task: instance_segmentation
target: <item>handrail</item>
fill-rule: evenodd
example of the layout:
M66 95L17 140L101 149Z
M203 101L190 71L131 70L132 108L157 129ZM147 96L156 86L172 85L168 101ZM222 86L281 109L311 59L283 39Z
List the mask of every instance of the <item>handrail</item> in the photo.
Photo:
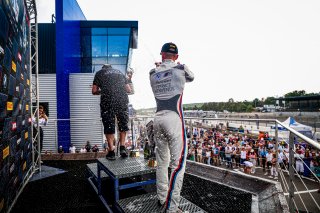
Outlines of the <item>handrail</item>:
M290 127L284 124L277 120L276 121L276 122L284 127L288 130L293 133L297 136L311 145L317 148L318 149L320 149L320 143L317 142L309 138L302 134Z
M273 122L278 124L282 126L288 130L289 131L295 134L295 135L311 145L320 150L320 144L313 140L300 133L292 128L284 124L278 120L276 119L250 119L230 118L216 118L196 117L184 117L185 120L191 120L189 119L198 120L211 120L230 121L258 121ZM94 120L91 118L73 118L71 119L49 119L52 121L63 121L82 120ZM154 118L154 116L136 116L132 118ZM98 120L101 121L101 118Z
M235 118L214 118L198 117L184 117L184 119L193 119L208 120L222 120L237 121L261 121L276 122L276 119L254 119L256 118L251 119Z
M101 118L96 119L90 118L73 118L69 119L50 119L50 121L75 121L79 120L83 121L84 120L94 120L101 121Z

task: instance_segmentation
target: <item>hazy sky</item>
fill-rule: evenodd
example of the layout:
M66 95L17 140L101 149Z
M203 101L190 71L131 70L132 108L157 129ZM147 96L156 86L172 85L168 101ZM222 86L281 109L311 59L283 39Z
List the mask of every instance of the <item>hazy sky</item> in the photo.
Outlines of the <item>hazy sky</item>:
M305 90L309 92L320 92L320 0L301 1L295 0L220 0L186 1L178 0L174 1L170 0L153 1L147 0L119 0L115 1L97 0L77 0L88 20L137 20L139 24L139 31L138 49L134 51L132 65L135 70L133 81L135 86L135 95L129 97L135 108L154 107L155 103L149 83L149 70L154 67L154 62L161 59L159 54L162 44L168 42L175 42L179 49L179 61L188 65L195 75L195 81L186 85L184 95L184 103L208 102L213 101L227 101L230 97L237 101L250 100L270 96L281 96L293 90ZM54 0L37 0L39 22L51 22L51 13L54 13Z

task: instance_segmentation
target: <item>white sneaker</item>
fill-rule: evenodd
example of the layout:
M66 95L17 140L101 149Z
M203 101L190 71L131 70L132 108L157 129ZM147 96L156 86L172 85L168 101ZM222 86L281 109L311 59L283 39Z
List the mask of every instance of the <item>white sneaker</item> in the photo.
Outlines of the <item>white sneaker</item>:
M269 176L267 177L272 179L273 177L274 176Z
M268 173L267 171L264 175L266 175L264 176L268 175Z
M279 178L276 176L273 178L277 180Z

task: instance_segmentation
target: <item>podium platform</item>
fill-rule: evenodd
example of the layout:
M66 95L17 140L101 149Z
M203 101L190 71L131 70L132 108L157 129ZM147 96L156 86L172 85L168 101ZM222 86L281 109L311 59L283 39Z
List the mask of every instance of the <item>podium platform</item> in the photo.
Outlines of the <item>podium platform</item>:
M117 157L116 160L112 161L102 158L97 159L98 167L98 172L102 170L112 177L117 179L139 175L147 174L156 172L156 168L154 167L149 167L148 164L148 160L145 160L142 155L141 157L126 157L128 158Z
M123 190L132 188L136 188L156 183L155 175L148 175L151 174L155 174L156 168L148 166L148 160L146 160L142 157L135 157L137 158L129 157L127 158L117 157L116 160L112 161L102 158L97 159L96 166L97 170L95 170L94 165L90 165L89 170L96 176L91 178L90 182L93 187L96 187L96 191L100 199L109 211L112 212L110 208L111 205L114 211L116 204L119 199L120 190ZM109 185L107 191L113 193L112 199L107 202L106 196L102 192L102 179L107 178L113 183ZM93 178L96 182L96 184L93 183ZM103 190L106 190L105 185ZM130 179L130 181L127 180Z
M87 164L87 167L90 174L90 177L97 179L98 175L97 176L98 172L97 163L89 163L91 164ZM104 172L102 173L101 174L101 178L104 179L110 177Z
M117 203L120 212L127 213L134 213L138 212L141 213L157 213L162 212L160 208L157 204L157 196L155 192L154 193L146 194L138 196L131 197L124 199L119 200ZM182 212L195 213L206 213L206 211L205 211L196 205L186 199L182 197L181 198L179 208L184 211Z
M97 163L87 164L88 169L91 176L89 180L91 184L95 189L100 199L109 212L136 213L136 212L143 213L153 213L160 212L160 209L157 204L157 200L155 184L156 182L155 178L156 168L148 166L148 160L145 160L142 155L141 157L133 157L123 158L119 157L112 161L102 158L97 159ZM183 197L181 196L180 207L184 212L193 213L200 213L207 212ZM121 193L121 197L119 197L120 191L126 189L125 193ZM152 190L146 189L150 186Z
M89 174L88 180L91 185L97 194L98 192L98 172L97 163L91 163L86 165L88 170ZM109 177L105 172L101 172L101 180L109 179Z

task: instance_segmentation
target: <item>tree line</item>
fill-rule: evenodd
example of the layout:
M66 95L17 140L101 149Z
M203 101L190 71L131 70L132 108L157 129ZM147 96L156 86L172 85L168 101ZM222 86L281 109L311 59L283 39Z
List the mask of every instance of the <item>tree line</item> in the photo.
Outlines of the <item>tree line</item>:
M257 107L263 107L263 105L276 105L276 98L274 97L266 97L268 98L263 99L265 98L260 99L256 98L254 100L250 101L244 100L246 101L239 101L237 102L232 98L229 99L228 102L209 102L201 104L192 104L184 105L184 110L193 110L214 111L221 111L226 110L230 112L250 112L254 111ZM307 94L305 90L295 90L284 95L285 98L292 97L308 96L319 95L320 93L308 93Z

